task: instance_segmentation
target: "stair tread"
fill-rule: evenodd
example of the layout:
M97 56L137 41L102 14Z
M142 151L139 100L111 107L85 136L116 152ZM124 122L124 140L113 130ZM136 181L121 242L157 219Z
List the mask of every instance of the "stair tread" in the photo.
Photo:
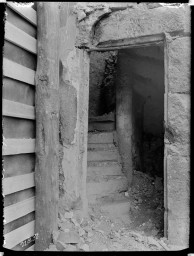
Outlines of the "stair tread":
M102 165L104 164L105 166L107 162L108 166L110 163L111 165L118 164L119 165L118 161L114 160L102 160L98 161L87 161L87 163L91 166L95 166L99 164L103 164Z

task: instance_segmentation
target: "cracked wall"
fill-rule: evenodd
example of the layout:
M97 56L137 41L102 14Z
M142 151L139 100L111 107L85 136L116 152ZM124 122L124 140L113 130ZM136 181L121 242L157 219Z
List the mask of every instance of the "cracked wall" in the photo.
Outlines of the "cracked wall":
M65 2L67 3L61 3L60 8L60 79L60 141L61 151L59 175L60 181L60 194L59 211L63 213L68 210L81 210L86 211L87 205L86 190L86 186L87 142L87 130L88 108L88 101L89 65L89 56L84 50L76 48L75 45L76 36L78 32L76 20L76 16L74 13L74 6L76 3Z
M60 87L61 97L61 111L60 113L62 122L61 130L61 145L63 152L63 157L61 163L64 176L63 186L64 192L60 199L60 205L62 210L75 208L86 203L85 198L87 159L87 134L88 110L89 56L85 49L91 48L97 46L121 44L125 44L126 40L146 37L151 38L152 35L168 35L167 46L168 59L166 64L168 73L166 80L168 84L167 98L168 100L167 126L172 132L174 139L168 141L168 133L165 134L165 140L167 151L167 187L168 195L167 199L168 229L168 237L171 243L181 243L187 248L189 235L189 165L190 153L189 149L190 123L190 9L187 5L177 6L165 6L141 3L142 4L132 3L119 6L119 3L73 3L67 2L61 4L61 26L60 33L61 39L60 56L63 67L62 83ZM65 116L65 106L69 101L74 115L68 120ZM68 92L72 98L67 100L67 94L63 92ZM77 100L77 107L74 105ZM63 100L67 103L63 105Z

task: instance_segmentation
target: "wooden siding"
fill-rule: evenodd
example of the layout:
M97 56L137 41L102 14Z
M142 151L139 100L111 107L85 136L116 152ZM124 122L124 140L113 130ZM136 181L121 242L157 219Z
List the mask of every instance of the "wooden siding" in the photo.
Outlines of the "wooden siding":
M35 179L34 181L35 158L35 74L37 58L37 49L36 34L37 30L36 11L30 7L20 7L12 2L7 2L7 17L5 25L5 38L3 62L3 102L2 106L3 120L3 161L4 175L3 182L4 208L4 218L5 222L4 227L4 247L9 249L22 251L25 250L29 251L34 250L35 208Z

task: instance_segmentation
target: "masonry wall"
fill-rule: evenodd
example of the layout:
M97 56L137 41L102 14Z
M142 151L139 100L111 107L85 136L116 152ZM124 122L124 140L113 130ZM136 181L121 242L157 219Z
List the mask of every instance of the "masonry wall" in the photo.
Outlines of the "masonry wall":
M168 57L165 62L165 67L166 77L165 77L167 101L167 112L165 137L167 174L166 180L166 184L167 195L165 204L167 217L167 222L168 238L171 243L180 244L184 247L188 247L189 231L189 171L190 173L189 165L190 153L189 149L190 133L190 8L184 5L180 7L177 6L165 7L154 5L132 3L122 10L110 4L102 3L63 3L61 6L61 46L60 50L61 54L61 82L60 86L61 94L61 110L60 114L61 124L60 134L61 138L60 193L60 201L61 209L78 207L84 204L86 181L87 157L87 141L88 97L89 60L85 49L97 46L103 46L107 45L112 46L123 44L132 40L140 42L142 39L153 40L156 38L163 38L167 37L167 42L166 49Z
M166 224L169 242L187 247L189 239L189 184L190 170L189 166L190 152L189 146L190 134L190 8L185 5L178 7L177 6L171 7L160 7L151 9L147 6L139 3L138 7L132 7L125 10L112 13L109 17L100 21L96 27L93 43L99 46L124 44L131 39L141 42L143 36L147 36L147 40L155 39L153 35L162 36L166 35L167 39L166 52L168 56L165 61L165 78L166 88L167 110L165 138L166 154L167 177L165 177L166 187L166 192L165 205L167 217L167 223Z

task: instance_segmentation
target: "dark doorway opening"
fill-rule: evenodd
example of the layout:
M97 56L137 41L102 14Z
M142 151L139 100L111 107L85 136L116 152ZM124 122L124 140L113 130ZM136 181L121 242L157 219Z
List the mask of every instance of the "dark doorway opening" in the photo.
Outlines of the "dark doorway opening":
M136 48L121 49L116 51L96 52L92 52L90 56L90 76L89 99L89 132L100 134L104 133L103 141L95 141L101 148L103 144L110 144L106 138L106 133L115 132L116 138L114 142L118 149L122 173L124 174L128 183L123 180L121 188L116 191L112 190L107 195L102 194L98 197L115 197L116 193L128 197L130 202L129 213L131 222L130 223L131 228L137 229L148 235L163 237L164 233L164 133L164 45L162 44L153 45ZM106 151L100 161L105 161ZM95 175L105 175L102 171ZM115 159L107 159L107 161L115 161ZM96 178L99 183L100 178Z

